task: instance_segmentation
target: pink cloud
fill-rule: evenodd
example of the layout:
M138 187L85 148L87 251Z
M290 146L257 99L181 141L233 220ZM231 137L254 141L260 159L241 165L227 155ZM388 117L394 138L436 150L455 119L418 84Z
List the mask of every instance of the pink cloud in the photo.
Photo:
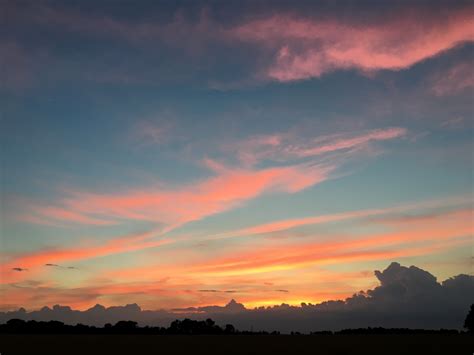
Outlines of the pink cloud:
M432 93L437 96L443 96L454 95L464 90L474 88L474 71L472 62L469 61L458 63L450 68L446 72L439 73L432 78L431 89Z
M356 69L367 73L380 70L399 70L408 68L416 64L474 39L472 22L473 6L447 8L437 12L419 8L396 11L389 16L374 19L368 16L362 19L355 16L351 19L329 15L313 18L293 13L279 12L257 18L238 18L232 25L224 24L212 18L212 14L204 9L192 20L178 12L166 22L144 21L137 23L108 16L94 16L80 12L40 6L31 11L17 11L22 20L42 25L55 25L68 30L100 38L118 38L130 44L146 48L158 42L183 50L197 60L207 58L210 48L248 43L265 52L258 61L262 66L253 78L244 78L238 83L213 83L213 87L228 88L244 86L257 80L273 80L284 82L314 78L336 70ZM137 75L101 71L101 73L87 74L86 78L106 82L132 83L153 82L150 78ZM265 63L268 56L273 59Z
M472 7L448 12L441 17L423 13L399 13L378 22L349 23L336 19L312 19L280 13L269 17L249 21L232 29L231 34L243 41L256 43L269 50L277 51L273 61L265 70L264 74L267 78L283 82L313 78L335 70L346 69L356 69L367 72L382 70L401 70L448 50L464 42L474 40L474 32L472 24Z
M324 137L316 142L322 142L322 144L312 147L308 147L301 149L295 149L293 154L304 157L318 155L325 153L348 149L353 149L372 141L381 141L394 139L405 135L407 131L403 128L390 128L386 129L380 129L372 130L364 134L350 137L344 136L336 137L338 136Z
M287 161L304 158L314 157L329 153L347 151L356 151L364 147L371 142L391 140L405 136L408 133L406 129L398 127L390 127L383 129L376 129L358 133L341 133L322 136L314 138L298 138L289 133L254 136L248 139L231 144L226 145L223 149L233 152L244 165L249 166L255 165L262 160Z
M176 135L175 128L175 118L173 114L168 112L161 112L155 117L137 122L132 131L131 137L136 144L137 142L139 147L150 145L163 145L180 138L182 138Z

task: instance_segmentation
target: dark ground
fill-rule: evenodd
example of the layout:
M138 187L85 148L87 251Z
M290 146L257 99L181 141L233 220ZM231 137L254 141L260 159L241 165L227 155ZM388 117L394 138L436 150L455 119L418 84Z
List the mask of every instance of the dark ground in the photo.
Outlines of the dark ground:
M132 355L139 354L272 354L289 354L293 355L306 354L349 354L380 355L429 354L452 355L463 354L470 355L474 354L474 336L465 334L455 335L298 335L293 336L285 335L274 336L270 335L197 335L191 336L177 335L16 335L4 335L0 336L0 355L29 354L51 355L124 354Z

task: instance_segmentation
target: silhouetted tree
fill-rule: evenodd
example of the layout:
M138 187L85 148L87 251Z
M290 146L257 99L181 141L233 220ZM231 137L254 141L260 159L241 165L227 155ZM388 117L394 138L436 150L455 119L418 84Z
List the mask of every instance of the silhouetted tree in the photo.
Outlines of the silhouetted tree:
M474 331L474 305L473 303L470 307L470 310L467 315L464 322L464 328L468 329L469 332L473 333Z
M7 321L6 325L8 329L11 329L11 332L16 332L20 333L25 331L26 329L26 323L24 320L16 319L11 319Z
M235 333L235 329L233 325L231 324L226 324L225 327L224 332L227 334L233 334Z
M137 330L137 322L131 321L119 321L113 326L114 330L120 333L135 333Z

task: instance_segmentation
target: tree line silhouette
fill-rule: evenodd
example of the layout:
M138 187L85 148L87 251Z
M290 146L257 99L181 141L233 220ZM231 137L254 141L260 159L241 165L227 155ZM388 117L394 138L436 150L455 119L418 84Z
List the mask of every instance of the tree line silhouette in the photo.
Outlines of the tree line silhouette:
M270 332L261 331L257 332L241 331L236 330L232 324L227 324L223 327L216 325L212 319L207 319L202 321L187 319L172 321L169 327L153 327L149 326L139 327L137 322L122 320L113 325L108 323L101 327L92 326L81 324L69 325L59 321L39 321L31 320L27 321L19 319L11 319L4 324L0 324L0 333L7 333L22 334L26 333L33 334L141 334L184 335L191 335L250 334L279 334L279 332Z

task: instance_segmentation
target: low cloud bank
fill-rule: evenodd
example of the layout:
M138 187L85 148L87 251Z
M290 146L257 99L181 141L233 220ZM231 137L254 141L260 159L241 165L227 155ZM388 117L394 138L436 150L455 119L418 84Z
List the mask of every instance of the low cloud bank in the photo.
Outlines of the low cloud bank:
M358 293L344 300L330 301L315 305L302 303L299 307L282 304L277 306L247 309L241 304L232 299L226 306L193 307L181 309L151 311L142 309L136 304L108 308L98 305L84 311L73 310L69 307L56 305L51 308L45 307L37 311L28 312L24 309L11 312L0 312L0 324L12 318L43 321L56 320L69 324L78 323L101 326L107 323L115 323L120 320L133 320L142 325L168 326L171 321L178 318L204 319L212 318L219 324L231 323L239 330L277 330L283 332L297 331L304 332L323 330L338 330L346 328L373 327L390 327L436 329L443 328L461 329L470 304L474 302L474 276L460 274L439 283L432 274L414 266L406 267L394 262L383 271L374 271L381 284L371 290Z

